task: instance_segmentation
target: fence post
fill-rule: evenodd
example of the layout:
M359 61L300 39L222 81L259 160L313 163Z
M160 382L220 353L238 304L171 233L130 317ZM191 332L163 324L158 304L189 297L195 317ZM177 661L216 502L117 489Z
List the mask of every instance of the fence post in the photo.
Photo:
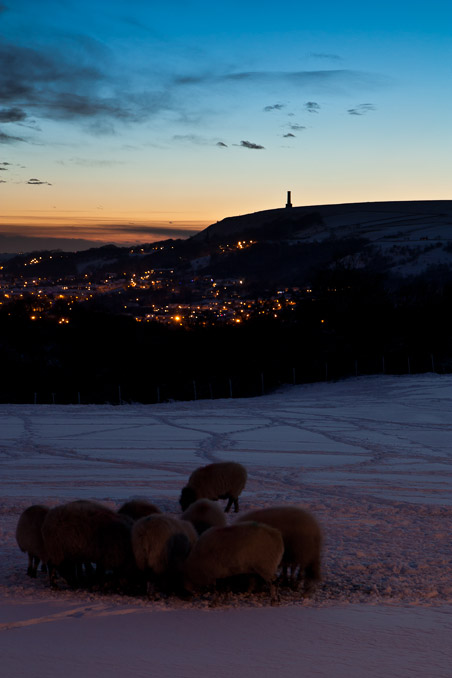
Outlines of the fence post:
M292 371L292 377L293 385L296 385L296 370L293 366Z
M232 387L232 381L230 377L229 379L229 390L230 398L234 397L233 396Z
M359 376L358 375L358 362L356 359L354 362L355 373L355 377Z
M122 403L121 388L118 384L118 397L119 405L122 405Z
M263 396L265 394L265 390L264 377L263 373L261 373L261 391Z
M38 393L34 392L34 403L36 406L37 402L37 394Z
M432 372L435 372L435 368L434 357L432 353L431 356L431 360Z
M196 382L197 381L193 380L193 388L194 396L194 400L197 400L197 393Z
M156 389L157 393L157 403L160 403L160 388L158 385Z
M385 374L385 359L383 355L382 358L382 373Z
M55 402L55 393L52 392L52 403L54 406Z
M328 378L328 363L325 362L325 379L327 382Z
M407 358L407 362L408 374L411 374L411 372L410 359L408 355Z
M82 404L81 403L81 396L80 392L77 392L77 395L78 405Z

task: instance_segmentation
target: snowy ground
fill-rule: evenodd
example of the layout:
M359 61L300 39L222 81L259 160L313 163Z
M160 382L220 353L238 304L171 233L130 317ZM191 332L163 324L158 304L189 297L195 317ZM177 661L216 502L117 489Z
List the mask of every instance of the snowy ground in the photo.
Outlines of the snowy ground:
M154 676L158 677L241 676L403 676L451 677L452 669L451 633L452 629L452 376L423 375L404 377L374 377L288 388L264 398L129 406L0 406L0 657L8 677L50 678L78 676ZM15 527L21 511L31 503L55 504L74 498L94 498L114 507L129 497L145 496L166 511L178 514L178 493L194 467L218 460L238 460L247 466L250 478L241 500L241 510L283 503L306 506L319 518L325 532L324 581L309 601L291 593L284 593L279 606L271 607L266 596L235 596L214 609L206 598L188 602L172 599L149 602L138 598L71 591L50 591L44 574L33 581L25 577L26 559L15 544Z

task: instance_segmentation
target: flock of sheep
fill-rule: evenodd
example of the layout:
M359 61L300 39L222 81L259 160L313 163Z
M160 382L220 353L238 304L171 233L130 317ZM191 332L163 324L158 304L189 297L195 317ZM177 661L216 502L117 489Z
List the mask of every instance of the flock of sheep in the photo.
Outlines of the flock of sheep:
M219 462L195 469L181 493L180 504L183 512L180 518L164 514L153 504L144 500L134 500L124 503L117 512L94 501L78 500L51 508L33 504L20 515L16 531L16 538L20 549L28 554L28 575L36 578L39 562L48 573L51 586L55 586L59 575L71 586L94 582L101 584L107 576L123 588L149 592L165 591L186 595L226 585L234 589L247 590L259 583L268 585L274 598L276 581L299 588L302 580L304 592L308 593L320 578L322 535L318 523L310 513L296 506L280 506L251 511L227 526L225 515L216 500L227 499L226 513L233 506L238 513L238 498L246 484L247 472L241 464L234 462Z

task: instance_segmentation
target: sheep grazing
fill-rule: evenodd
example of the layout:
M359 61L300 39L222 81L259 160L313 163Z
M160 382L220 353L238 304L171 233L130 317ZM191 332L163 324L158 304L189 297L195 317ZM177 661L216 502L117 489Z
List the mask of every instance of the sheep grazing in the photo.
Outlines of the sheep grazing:
M320 526L314 517L307 511L295 506L277 506L249 512L237 519L237 525L243 521L257 521L277 529L281 532L284 543L284 553L282 562L283 574L286 580L288 579L288 572L290 569L290 579L294 588L299 588L301 579L304 575L304 592L309 593L313 587L321 578L321 558L322 536Z
M152 587L151 582L157 582L162 588L169 589L177 587L182 563L186 558L197 538L196 531L190 522L165 515L158 515L154 514L143 518L137 521L132 528L132 546L136 564L138 568L145 576L148 586L148 593L151 593Z
M205 498L213 500L224 499L229 500L224 511L228 512L234 503L234 511L238 513L239 507L238 498L245 486L247 478L247 472L243 465L235 462L217 462L197 469L190 475L187 486L182 489L180 500L180 504L183 511L198 499Z
M188 521L192 523L196 531L199 535L211 527L222 527L226 525L226 519L224 513L217 503L209 499L199 499L189 506L182 516L182 520Z
M117 513L121 515L127 515L134 521L152 514L161 513L160 509L152 503L145 500L134 499L126 502L118 509Z
M94 563L96 567L96 577L100 577L108 570L113 570L117 576L127 573L133 564L133 555L131 545L131 518L120 515L106 507L92 501L79 500L55 507L49 511L42 525L42 534L47 555L51 585L55 585L55 568L72 585L77 584L77 574L84 565Z
M196 542L184 565L184 585L186 590L190 592L202 590L216 585L218 581L241 575L256 575L272 586L272 598L274 594L273 584L284 550L283 540L280 532L270 526L254 522L238 522L232 525L225 527L212 528L203 533Z
M39 564L42 560L42 569L46 571L47 556L41 532L41 527L50 508L42 505L32 505L23 511L19 519L16 529L16 540L20 549L28 554L28 564L27 575L33 578L36 578Z

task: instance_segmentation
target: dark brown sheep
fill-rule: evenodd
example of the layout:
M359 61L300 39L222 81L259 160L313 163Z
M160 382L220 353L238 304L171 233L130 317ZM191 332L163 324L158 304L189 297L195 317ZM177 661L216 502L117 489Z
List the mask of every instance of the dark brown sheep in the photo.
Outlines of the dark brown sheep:
M135 499L125 502L118 510L118 514L123 515L127 515L135 521L149 515L161 513L160 509L152 503L146 500Z
M222 527L226 525L226 518L221 508L217 503L209 499L200 499L191 504L183 514L182 519L192 523L198 534L201 534L211 527Z
M123 574L134 564L131 543L131 520L126 516L121 516L107 507L92 501L79 500L55 507L49 511L42 525L42 534L47 555L51 585L55 585L55 568L72 584L76 584L76 573L84 564L95 563L98 577L108 570L113 570L118 577Z
M132 528L132 546L136 564L138 568L145 576L148 587L148 593L152 592L152 584L156 583L162 588L167 589L176 588L179 582L181 567L197 538L196 531L191 523L171 516L154 514L143 518L137 521Z
M237 525L243 521L257 521L278 529L282 535L284 543L284 553L282 562L283 572L286 578L290 569L291 583L298 588L302 577L304 577L304 590L307 594L321 578L321 559L322 535L320 527L314 516L304 509L294 506L276 506L249 512L237 519Z
M50 508L42 505L32 505L23 511L19 519L16 529L16 540L20 549L28 554L28 564L27 575L36 579L39 564L42 560L42 570L46 569L47 556L41 532L41 527Z
M194 545L184 565L184 586L187 591L193 591L211 587L221 580L242 575L258 575L268 584L272 584L275 577L284 551L284 547L281 533L277 530L261 523L251 522L238 522L226 527L211 528L202 534Z
M187 509L189 505L202 498L214 500L223 499L229 500L224 511L228 512L234 503L234 511L238 513L239 507L238 498L245 486L247 478L247 472L244 466L236 462L218 462L196 469L190 476L187 485L182 490L180 500L180 504L183 511Z

